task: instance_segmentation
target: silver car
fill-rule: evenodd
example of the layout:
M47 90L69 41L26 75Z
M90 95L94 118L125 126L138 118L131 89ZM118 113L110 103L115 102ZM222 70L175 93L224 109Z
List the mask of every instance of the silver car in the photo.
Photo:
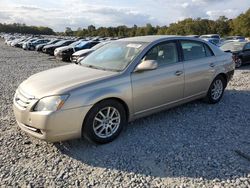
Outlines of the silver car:
M215 103L219 102L228 83L233 75L235 66L229 53L225 53L215 46L203 40L188 37L172 36L147 36L121 39L108 44L95 51L81 61L79 65L72 64L38 73L25 80L17 89L14 99L14 113L19 126L22 130L35 137L52 142L84 137L91 141L98 143L108 143L116 138L128 122L174 106L179 105L197 99L204 98L209 103Z

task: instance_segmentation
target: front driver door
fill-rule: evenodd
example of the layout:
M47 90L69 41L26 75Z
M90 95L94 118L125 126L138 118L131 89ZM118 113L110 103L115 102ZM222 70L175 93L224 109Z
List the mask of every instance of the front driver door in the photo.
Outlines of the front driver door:
M169 42L161 43L155 46L148 51L142 60L156 60L158 63L158 68L154 70L139 72L133 72L131 75L134 109L135 115L162 107L168 104L182 99L184 90L184 74L183 63L179 61L179 57L177 49L177 45L175 41Z

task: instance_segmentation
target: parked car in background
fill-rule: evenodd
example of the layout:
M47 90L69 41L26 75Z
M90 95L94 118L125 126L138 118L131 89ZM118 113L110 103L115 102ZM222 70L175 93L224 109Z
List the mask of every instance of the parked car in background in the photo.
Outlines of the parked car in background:
M54 56L58 59L64 60L66 59L62 58L61 53L62 55L62 51L74 48L75 46L83 42L86 43L84 39L79 39L81 40L78 40L74 42L67 46L63 46L55 49L54 54Z
M235 63L236 68L238 68L243 64L250 63L250 42L229 42L231 43L226 43L220 47L220 49L226 52L231 52L233 56L233 59Z
M94 51L111 42L112 41L108 41L104 42L101 42L98 44L89 49L86 49L80 50L76 52L71 55L70 59L72 63L76 63L77 64L88 55Z
M39 39L37 38L30 38L32 39L27 40L29 41L23 42L22 47L24 50L29 50L30 46L31 43Z
M33 37L25 37L25 39L21 41L19 41L16 45L16 47L21 48L22 48L23 44L25 43Z
M207 35L202 35L199 37L203 39L207 38L211 38L220 39L220 35L218 34L205 34Z
M5 41L5 44L9 46L10 46L12 42L17 38L13 36L8 37Z
M213 44L217 46L220 46L221 42L220 44L220 39L214 38L201 38L204 40Z
M232 41L237 42L241 42L245 41L245 37L243 36L229 36L225 38L225 41Z
M54 44L44 46L43 48L43 52L48 54L50 55L54 55L54 51L55 49L63 46L67 46L76 41L74 40L64 40L60 41Z
M187 37L191 37L198 38L201 36L197 35L187 35Z
M21 38L17 40L16 40L11 43L11 46L18 47L19 47L19 48L23 46L21 45L22 43L23 42L27 39L25 38Z
M42 51L43 47L47 45L51 45L56 43L60 41L62 39L51 39L49 42L37 45L36 47L36 51Z
M42 44L48 43L50 40L48 39L39 39L35 41L30 43L29 46L29 50L35 50L37 45Z
M30 77L19 86L14 96L14 113L19 126L22 130L35 137L52 142L78 138L82 136L96 143L106 143L115 139L123 129L129 121L200 98L205 98L208 103L218 103L221 99L225 89L234 72L234 65L231 54L223 52L215 46L203 40L187 37L165 36L146 36L142 37L127 38L112 42L98 49L90 54L78 65L72 64L41 72Z
M64 47L59 50L58 50L57 54L55 51L55 56L60 59L64 61L70 61L70 57L71 57L73 53L83 49L89 49L93 47L94 46L100 42L96 41L82 41L84 40L81 41L75 45L71 45Z

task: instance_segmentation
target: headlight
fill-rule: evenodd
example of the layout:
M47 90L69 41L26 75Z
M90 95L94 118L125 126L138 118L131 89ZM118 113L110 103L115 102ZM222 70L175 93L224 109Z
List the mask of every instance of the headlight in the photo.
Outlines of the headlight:
M45 97L39 100L35 106L34 109L34 111L49 111L53 112L58 110L61 109L61 108L67 99L68 99L69 95L61 95L59 96L53 96Z

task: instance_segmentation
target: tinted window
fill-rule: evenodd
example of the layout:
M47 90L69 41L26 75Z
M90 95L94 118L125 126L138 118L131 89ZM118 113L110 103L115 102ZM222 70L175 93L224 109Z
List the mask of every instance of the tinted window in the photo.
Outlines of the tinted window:
M89 48L91 48L100 42L92 42L88 45L90 45Z
M166 43L160 44L156 46L149 50L147 54L145 55L143 59L146 60L155 60L157 61L159 65L163 65L167 64L174 63L178 62L178 54L176 44L175 42L170 42Z
M247 43L244 48L244 50L250 50L250 43Z
M206 51L203 44L204 43L192 41L181 41L181 44L183 52L184 60L188 61L189 60L197 59L206 57Z

